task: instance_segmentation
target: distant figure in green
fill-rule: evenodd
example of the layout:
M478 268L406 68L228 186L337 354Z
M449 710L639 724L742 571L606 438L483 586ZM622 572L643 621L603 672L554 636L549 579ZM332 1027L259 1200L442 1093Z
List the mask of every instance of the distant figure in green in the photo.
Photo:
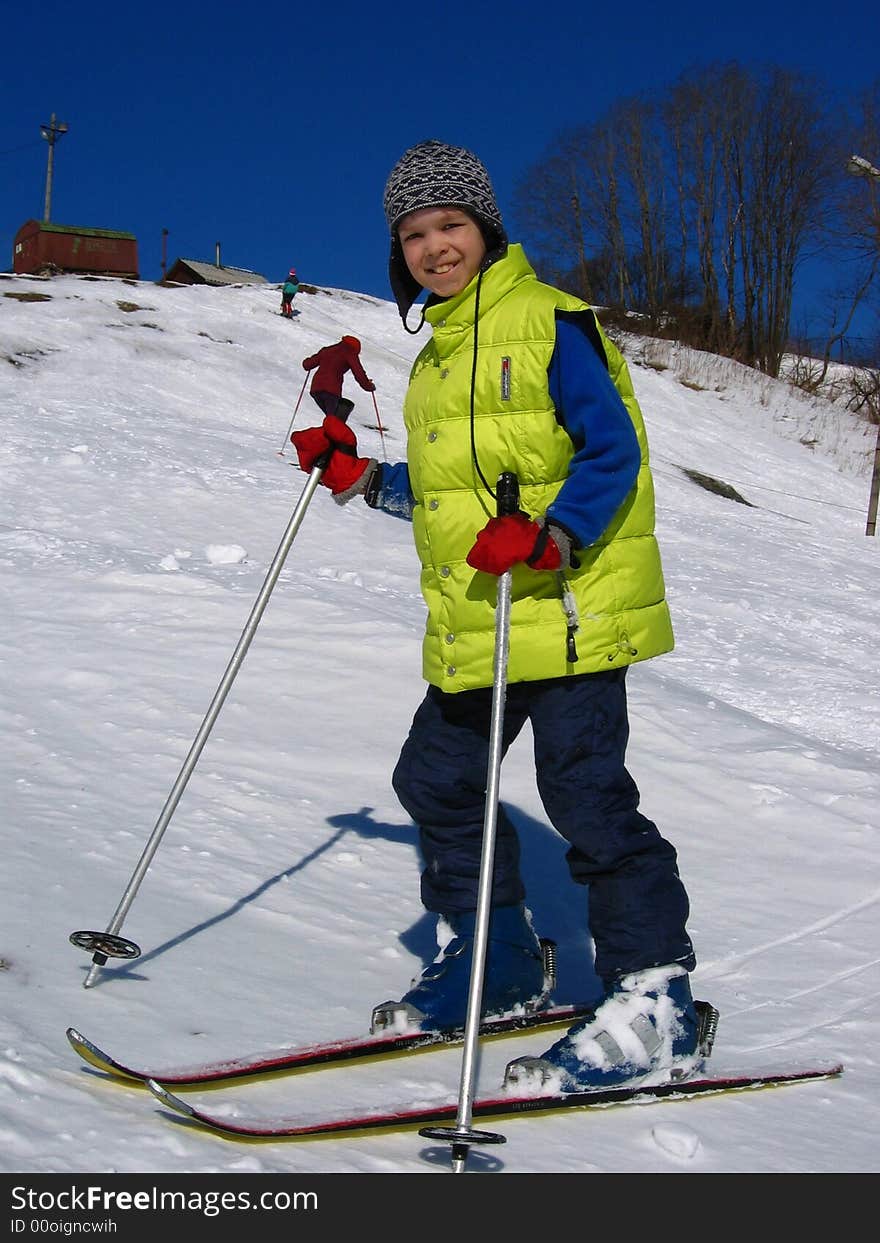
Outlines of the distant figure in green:
M291 268L282 289L281 315L286 318L294 318L294 312L292 306L293 299L299 289L299 287L296 270Z

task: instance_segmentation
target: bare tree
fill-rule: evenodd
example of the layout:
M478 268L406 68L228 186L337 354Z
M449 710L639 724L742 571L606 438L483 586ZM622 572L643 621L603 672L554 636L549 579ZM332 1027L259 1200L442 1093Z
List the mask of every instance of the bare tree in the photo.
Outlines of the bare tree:
M624 210L626 193L621 155L621 140L613 121L607 118L583 133L584 199L595 249L605 257L606 265L610 265L608 287L608 300L612 306L622 309L632 305L633 289L629 251L625 235Z
M593 199L585 180L588 170L584 154L589 142L589 132L585 128L565 131L555 141L546 156L526 173L514 192L514 213L520 227L536 245L536 262L543 274L559 280L563 275L567 285L571 285L571 276L575 276L573 291L589 300L590 293L587 264L588 240L598 224L589 216Z
M652 326L657 327L663 321L667 289L668 256L666 206L666 176L664 164L663 135L658 130L656 110L648 100L629 100L614 111L610 122L622 141L622 163L628 183L631 214L631 231L639 250L644 283L644 295L641 308L646 314Z
M739 71L729 67L711 67L684 75L667 93L664 109L671 150L674 156L682 245L679 261L682 273L693 270L696 276L696 314L700 336L694 343L722 353L732 353L737 339L737 284L736 241L742 211L735 158L739 118L744 106ZM680 278L680 286L686 290L691 283Z
M658 98L630 98L615 104L605 117L556 141L548 156L530 171L516 201L526 235L538 239L541 252L582 294L596 293L598 277L613 305L646 313L652 326L689 316L693 343L729 354L774 375L778 373L788 336L796 270L819 224L829 183L828 136L816 88L807 80L778 67L760 71L731 64L693 70Z
M827 137L816 94L807 82L786 70L774 69L760 86L749 163L750 200L745 207L750 241L749 253L743 257L755 291L755 320L754 363L769 375L778 375L788 337L796 266L819 219L830 180Z

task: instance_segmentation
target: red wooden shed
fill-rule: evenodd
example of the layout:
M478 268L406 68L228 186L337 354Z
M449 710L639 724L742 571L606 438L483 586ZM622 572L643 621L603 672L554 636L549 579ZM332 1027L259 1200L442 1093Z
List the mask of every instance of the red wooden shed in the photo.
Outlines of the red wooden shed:
M137 241L134 234L113 230L62 225L32 219L23 224L15 236L13 250L13 272L19 274L54 272L87 273L138 279Z

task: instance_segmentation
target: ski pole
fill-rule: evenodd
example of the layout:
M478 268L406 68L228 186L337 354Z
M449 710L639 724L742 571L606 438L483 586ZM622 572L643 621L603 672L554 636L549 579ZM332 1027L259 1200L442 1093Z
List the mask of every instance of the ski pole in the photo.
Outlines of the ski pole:
M511 570L498 577L495 641L487 785L471 973L470 977L456 1125L423 1128L419 1135L452 1143L453 1172L464 1173L469 1147L474 1144L498 1144L506 1142L504 1135L473 1129L472 1122L481 1008L491 907L503 732L509 646L511 595ZM505 471L498 479L496 493L497 513L500 518L515 513L519 506L519 485L515 473Z
M118 935L119 931L187 784L252 640L288 553L330 457L325 453L313 466L240 638L197 734L115 913L105 931L76 931L69 936L70 943L93 954L93 962L83 986L89 989L108 957L137 958L142 952L136 943Z
M285 456L286 445L289 441L295 420L305 389L309 376L308 371L304 380L303 385L295 406L292 418L288 427L286 435L281 448L278 452L278 456Z
M382 444L383 454L383 458L387 463L387 455L385 445L385 441L384 428L382 424L375 395L375 391L373 389L372 394L373 402L377 420L377 426L379 431Z

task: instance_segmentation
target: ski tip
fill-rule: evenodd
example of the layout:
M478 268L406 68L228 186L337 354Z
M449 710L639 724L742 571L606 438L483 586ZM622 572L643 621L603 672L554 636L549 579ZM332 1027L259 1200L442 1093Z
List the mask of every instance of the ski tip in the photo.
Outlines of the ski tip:
M772 1068L766 1070L765 1077L770 1081L788 1082L807 1081L838 1077L844 1072L844 1064L840 1062L830 1062L818 1061L810 1065L788 1069L784 1067L777 1070Z
M146 1079L146 1085L151 1093L163 1104L174 1111L189 1117L194 1117L194 1111L187 1103L172 1093L163 1085L154 1079Z
M66 1032L69 1043L75 1052L87 1065L105 1074L124 1081L130 1085L141 1082L141 1077L116 1061L102 1049L86 1037L74 1027L69 1027Z
M827 1064L819 1064L818 1071L820 1077L837 1077L844 1073L845 1068L843 1062L838 1062Z
M74 1027L69 1027L66 1032L67 1038L72 1047L83 1059L105 1070L107 1063L106 1054Z
M88 1055L91 1051L89 1042L77 1029L71 1026L66 1029L66 1036L70 1045L79 1056L88 1059Z

